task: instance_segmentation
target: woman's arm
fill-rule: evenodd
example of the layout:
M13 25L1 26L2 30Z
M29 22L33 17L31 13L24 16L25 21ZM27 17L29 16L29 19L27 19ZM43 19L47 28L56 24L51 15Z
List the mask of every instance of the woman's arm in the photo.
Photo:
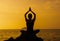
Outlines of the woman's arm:
M27 20L26 14L27 15L29 11L28 10L25 14L25 19Z
M32 12L34 16L33 20L34 22L36 18L36 14L32 11L30 12Z

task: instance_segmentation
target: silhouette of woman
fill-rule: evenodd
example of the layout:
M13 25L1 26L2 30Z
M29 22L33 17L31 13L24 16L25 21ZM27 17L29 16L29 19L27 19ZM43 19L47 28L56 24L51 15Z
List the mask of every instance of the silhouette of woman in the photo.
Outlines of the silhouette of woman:
M36 36L36 33L38 33L39 32L39 30L35 30L35 31L33 30L34 22L35 21L36 17L35 13L31 9L30 7L28 12L26 12L26 14L25 14L26 25L27 25L27 31L24 30L21 30L22 33L21 36L19 36L16 39L14 39L11 37L11 38L9 38L8 40L5 40L5 41L43 41L43 39L42 38L39 38ZM33 14L34 15L34 18L32 19L32 14L31 13L29 13L30 10ZM26 16L28 14L28 20ZM28 13L29 13L29 14Z
M27 25L27 31L33 31L34 21L35 21L36 17L35 13L31 10L31 8L29 8L29 11L26 12L26 14L25 14L26 25ZM33 14L34 15L34 18L32 19L32 14L28 12L31 11ZM28 14L28 20L26 16ZM29 13L29 14L28 13Z

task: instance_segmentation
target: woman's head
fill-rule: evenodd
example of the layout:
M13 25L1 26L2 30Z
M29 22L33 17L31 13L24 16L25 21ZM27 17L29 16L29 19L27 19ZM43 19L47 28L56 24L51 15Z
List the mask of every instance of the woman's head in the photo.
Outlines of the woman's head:
M28 14L28 18L31 19L32 19L32 14L30 14L32 13Z

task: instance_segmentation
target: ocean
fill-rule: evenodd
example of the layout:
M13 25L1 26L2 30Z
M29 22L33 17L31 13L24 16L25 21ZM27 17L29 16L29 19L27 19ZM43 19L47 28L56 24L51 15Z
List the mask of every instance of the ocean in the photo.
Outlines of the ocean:
M36 34L37 37L41 37L44 41L60 41L60 29L41 29L39 33ZM11 37L15 38L14 39L18 37L20 35L21 35L20 29L5 29L7 30L1 29L0 32L0 41L3 41L9 39Z

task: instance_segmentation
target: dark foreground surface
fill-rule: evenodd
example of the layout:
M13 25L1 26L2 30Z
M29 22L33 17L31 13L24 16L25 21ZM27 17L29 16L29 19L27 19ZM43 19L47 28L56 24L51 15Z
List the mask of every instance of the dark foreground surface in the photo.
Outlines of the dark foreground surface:
M60 41L60 29L41 29L39 33L38 32L37 36L43 38L44 40L45 41ZM3 41L10 38L11 37L15 38L14 39L20 35L21 35L21 33L19 29L14 29L16 30L12 29L14 30L9 29L7 30L0 30L0 41Z

